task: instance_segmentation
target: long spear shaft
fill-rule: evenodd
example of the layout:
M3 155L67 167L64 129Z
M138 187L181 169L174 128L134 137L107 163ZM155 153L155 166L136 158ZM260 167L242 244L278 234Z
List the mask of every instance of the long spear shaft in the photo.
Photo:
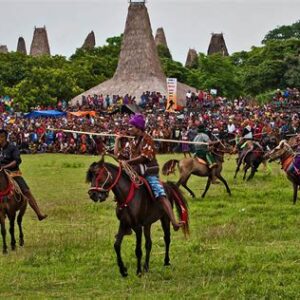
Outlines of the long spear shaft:
M115 137L120 136L116 134L106 133L97 133L80 131L64 129L50 128L49 129L49 130L58 131L60 131L72 133L84 134L97 136L110 137ZM179 143L189 144L204 145L208 145L208 143L203 142L185 141L181 140L165 139L159 139L155 138L152 140L159 142ZM129 138L135 138L132 136L122 135L122 137Z

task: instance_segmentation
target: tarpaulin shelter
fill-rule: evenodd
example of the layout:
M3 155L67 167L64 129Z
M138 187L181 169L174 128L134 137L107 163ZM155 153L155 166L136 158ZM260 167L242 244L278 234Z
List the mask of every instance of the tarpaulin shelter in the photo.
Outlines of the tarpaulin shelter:
M66 112L64 112L53 110L43 110L37 111L33 111L24 115L25 118L30 118L47 117L54 117L54 118L66 116Z
M138 105L134 104L128 104L126 105L122 105L121 110L122 113L126 113L131 114L140 113L141 111L140 107Z
M79 117L85 116L87 115L91 116L95 116L96 114L96 112L94 111L77 111L75 112L69 112L69 114Z

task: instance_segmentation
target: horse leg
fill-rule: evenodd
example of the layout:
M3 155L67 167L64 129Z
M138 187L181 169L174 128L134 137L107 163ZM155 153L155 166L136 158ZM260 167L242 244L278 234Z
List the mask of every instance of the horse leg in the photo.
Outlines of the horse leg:
M9 216L9 220L10 226L9 230L11 237L11 249L14 250L16 249L16 245L15 232L14 228L15 222L16 213L14 212L15 213L10 213Z
M295 183L293 183L293 187L294 191L293 196L293 204L296 204L297 198L298 189L298 185Z
M143 267L145 272L147 272L149 271L149 267L150 255L152 247L151 232L151 224L144 227L144 233L145 241L146 255L145 262Z
M134 229L134 230L136 234L136 247L135 252L137 259L137 269L136 274L139 276L143 275L142 274L141 260L142 258L142 228L143 227L139 226L135 228Z
M1 232L3 243L3 254L7 254L8 253L7 251L6 236L5 220L5 218L2 214L0 217L1 227Z
M168 218L165 217L161 219L161 223L164 233L165 251L164 266L169 266L170 264L169 251L171 239L170 238L170 222Z
M20 211L17 218L17 222L19 229L19 244L20 246L24 246L24 236L22 228L22 220L26 209L26 205L24 205L20 210Z
M114 247L117 257L117 261L119 268L119 270L121 274L123 277L127 277L128 275L127 269L124 265L123 260L122 262L121 251L121 246L125 231L124 233L124 231L120 224L118 232L116 236L116 241L115 239Z
M216 175L216 177L225 185L227 193L231 196L231 191L228 185L226 180L220 175L222 174Z
M247 179L247 181L251 180L254 176L257 169L254 165L251 165L251 172Z
M195 198L195 195L193 191L187 186L187 182L191 175L191 174L185 177L181 177L178 182L177 185L179 187L181 185L189 192L192 198Z
M248 170L250 166L247 164L246 165L244 168L244 173L243 180L247 179L246 178L246 175Z
M240 169L240 167L242 163L242 159L240 159L238 158L236 171L235 172L234 179L238 178L237 177L237 175Z
M212 178L208 177L205 189L201 197L204 198L211 184L211 179Z

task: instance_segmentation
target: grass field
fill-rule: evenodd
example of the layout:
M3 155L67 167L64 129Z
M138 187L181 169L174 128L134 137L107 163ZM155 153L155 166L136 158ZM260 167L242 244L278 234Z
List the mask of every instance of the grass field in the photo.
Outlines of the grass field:
M172 232L172 240L170 252L172 267L163 267L164 247L162 231L158 223L153 226L152 233L153 245L149 273L140 278L135 275L136 261L134 251L135 239L133 235L125 238L123 245L123 258L129 272L129 277L124 279L119 273L113 248L114 238L118 225L114 210L115 204L112 200L112 196L104 203L93 203L88 197L87 192L88 186L85 182L85 173L90 163L96 160L96 156L48 155L23 155L22 172L44 211L49 214L48 219L42 222L37 221L30 207L24 216L25 246L5 256L0 253L0 299L14 298L35 299L55 298L64 299L78 298L89 299L93 298L110 299L209 299L213 298L224 299L295 299L300 297L300 200L296 205L292 205L292 188L278 164L273 163L270 170L265 173L260 169L252 182L246 183L239 177L237 183L233 183L234 159L226 160L224 174L234 194L230 198L222 185L212 185L204 201L199 197L192 199L185 193L189 203L191 231L189 239L185 240L181 232ZM198 196L203 190L206 180L198 177L192 177L189 184ZM160 163L165 162L170 156L159 156ZM175 181L178 174L168 178Z

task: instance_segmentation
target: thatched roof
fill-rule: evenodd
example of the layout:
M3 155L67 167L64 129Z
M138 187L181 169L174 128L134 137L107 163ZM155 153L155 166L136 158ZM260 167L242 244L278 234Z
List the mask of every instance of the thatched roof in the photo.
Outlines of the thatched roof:
M27 53L25 41L23 37L19 37L17 47L17 52L21 53L26 55Z
M72 105L76 105L77 101L81 104L83 95L103 94L104 95L118 95L123 96L127 94L134 95L139 102L142 92L149 91L157 91L166 96L167 92L166 77L163 72L161 66L152 32L150 21L147 9L144 3L136 3L132 2L129 6L123 39L117 69L112 79L106 81L75 97L71 102ZM178 99L185 99L185 94L187 90L192 88L186 86L178 83Z
M164 30L163 28L158 28L156 32L155 38L155 42L156 46L161 45L162 45L168 48L168 47L165 35Z
M35 27L34 31L33 38L31 45L30 51L30 55L35 56L46 55L50 55L50 48L48 40L47 31L45 26L41 28L39 28Z
M189 49L187 56L186 63L185 62L185 67L190 68L191 68L197 65L198 63L198 55L195 49Z
M8 53L8 49L6 45L0 45L0 53Z
M210 55L217 53L221 53L223 56L227 56L229 55L224 38L222 33L218 34L212 33L212 35L208 50L207 54Z
M95 35L93 31L91 31L87 36L83 44L82 48L85 49L93 49L95 47L96 43L95 39Z

